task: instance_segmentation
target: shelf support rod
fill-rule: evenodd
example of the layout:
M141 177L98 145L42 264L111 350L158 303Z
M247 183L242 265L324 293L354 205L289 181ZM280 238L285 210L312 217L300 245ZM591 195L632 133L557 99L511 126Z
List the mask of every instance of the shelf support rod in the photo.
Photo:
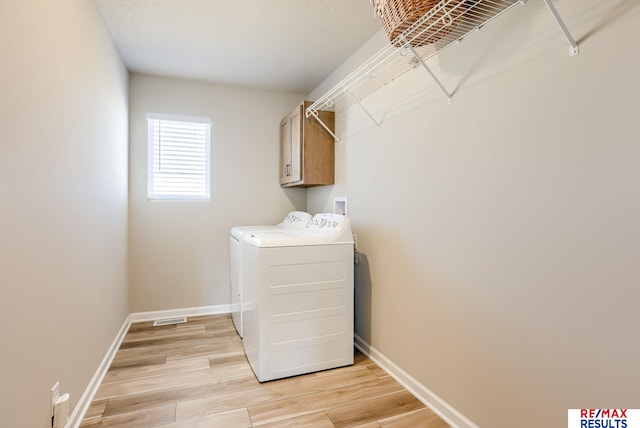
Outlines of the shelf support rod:
M377 121L373 116L364 106L361 102L352 92L345 88L344 92L351 96L358 105L367 115L376 126L379 127L381 126L381 122Z
M550 0L544 0L544 1L560 28L565 37L570 45L570 51L569 56L574 56L579 54L579 48L577 44L569 31L561 17L557 11L552 1Z
M403 35L402 39L404 43L411 51L417 60L429 74L432 78L438 85L443 92L447 97L448 104L452 104L452 96L429 67L428 67L426 63L412 45L408 41Z
M341 143L343 143L342 142L330 128L320 119L318 114L316 110L311 110L309 113L315 118L324 129L332 135L336 142Z

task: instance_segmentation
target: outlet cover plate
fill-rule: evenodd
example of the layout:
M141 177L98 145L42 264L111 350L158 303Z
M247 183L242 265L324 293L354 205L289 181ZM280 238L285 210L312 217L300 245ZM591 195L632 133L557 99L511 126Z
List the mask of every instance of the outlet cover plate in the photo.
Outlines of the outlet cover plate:
M51 408L50 412L52 417L54 416L55 404L58 399L60 395L60 386L59 381L55 383L51 389Z

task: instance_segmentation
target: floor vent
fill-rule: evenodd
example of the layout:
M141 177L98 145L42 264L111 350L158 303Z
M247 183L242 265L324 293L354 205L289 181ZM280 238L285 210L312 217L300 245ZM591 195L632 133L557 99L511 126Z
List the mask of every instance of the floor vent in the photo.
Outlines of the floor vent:
M175 318L171 318L159 320L154 321L153 326L161 326L177 324L186 323L188 318L184 317L177 317Z

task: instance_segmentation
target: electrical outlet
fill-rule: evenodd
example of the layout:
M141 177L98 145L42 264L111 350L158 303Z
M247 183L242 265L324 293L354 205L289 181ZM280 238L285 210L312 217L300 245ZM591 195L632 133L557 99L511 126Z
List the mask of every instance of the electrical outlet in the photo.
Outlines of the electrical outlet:
M59 381L55 383L51 389L51 407L50 412L52 419L54 415L55 405L55 404L58 399L60 395L60 386Z

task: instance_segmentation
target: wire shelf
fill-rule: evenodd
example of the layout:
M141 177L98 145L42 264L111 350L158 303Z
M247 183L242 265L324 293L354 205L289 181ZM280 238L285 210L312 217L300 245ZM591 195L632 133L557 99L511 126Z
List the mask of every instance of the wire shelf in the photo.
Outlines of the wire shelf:
M336 85L306 109L306 116L316 116L318 111L332 109L336 102L346 95L352 96L357 103L382 87L421 64L425 66L424 62L453 44L458 43L468 35L480 29L486 24L519 4L524 4L527 0L442 0L396 38ZM437 40L437 42L418 47L417 40ZM456 16L455 20L450 16Z

